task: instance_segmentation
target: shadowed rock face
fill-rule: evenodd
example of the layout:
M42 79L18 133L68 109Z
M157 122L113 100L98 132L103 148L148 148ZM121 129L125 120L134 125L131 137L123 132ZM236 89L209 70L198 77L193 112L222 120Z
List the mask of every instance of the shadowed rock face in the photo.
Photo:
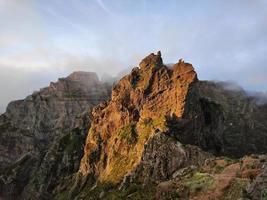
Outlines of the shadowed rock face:
M255 153L259 154L267 152L267 130L266 105L258 105L256 100L247 96L244 90L227 90L222 85L211 82L199 81L192 88L188 94L185 112L182 119L171 119L169 122L172 134L180 141L185 144L191 144L199 146L204 150L209 151L217 155L225 155L236 158Z
M8 105L6 113L1 116L0 121L0 150L0 168L13 162L25 153L37 149L45 149L54 138L60 135L65 131L66 132L80 126L82 122L81 119L81 115L91 109L99 103L109 98L110 85L109 87L99 81L95 73L81 72L75 72L68 77L59 79L59 81L55 83L51 83L49 87L41 89L39 92L36 92L25 99L12 102Z
M157 184L163 181L169 180L175 178L181 169L191 166L200 166L204 165L205 161L214 157L212 155L203 151L199 148L195 146L187 145L185 146L180 143L169 136L165 133L158 132L149 139L145 145L140 162L134 170L125 176L123 181L120 187L125 189L134 183L144 184L147 185L152 183Z
M84 140L90 124L92 108L110 97L111 86L99 81L96 73L86 72L75 72L66 78L61 78L55 83L51 83L49 87L44 88L39 91L34 93L23 100L14 101L9 104L6 112L0 118L0 169L2 172L0 183L0 193L6 195L7 198L15 198L20 192L25 199L33 197L38 198L49 198L49 192L62 177L77 171L83 150Z

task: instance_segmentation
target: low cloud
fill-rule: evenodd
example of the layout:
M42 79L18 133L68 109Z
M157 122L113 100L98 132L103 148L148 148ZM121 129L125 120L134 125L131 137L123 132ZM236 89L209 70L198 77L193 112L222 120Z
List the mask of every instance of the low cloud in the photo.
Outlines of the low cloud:
M22 99L33 92L34 91L38 90L48 84L50 80L52 81L56 79L55 76L59 75L57 74L52 74L48 72L27 72L21 69L17 69L6 67L1 67L0 80L1 81L0 88L1 93L0 104L0 113L4 112L7 104L12 100L18 99Z
M267 104L267 91L265 92L256 92L252 91L254 92L248 92L248 95L253 98L254 98L255 102L259 105L262 105Z
M242 92L246 97L251 98L253 99L256 104L261 105L267 104L267 91L255 91L247 90L240 86L237 82L231 81L218 81L214 80L214 82L222 87L223 87L223 89L230 91L238 92Z

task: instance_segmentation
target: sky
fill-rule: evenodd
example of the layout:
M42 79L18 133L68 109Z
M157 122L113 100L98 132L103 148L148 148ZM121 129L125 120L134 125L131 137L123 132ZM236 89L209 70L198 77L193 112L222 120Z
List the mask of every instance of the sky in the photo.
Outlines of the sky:
M23 98L42 87L49 85L50 81L56 81L58 77L65 77L73 71L94 71L101 75L109 74L114 76L123 70L137 66L141 59L152 52L161 51L165 63L175 63L181 58L193 64L198 74L199 79L228 81L229 80L236 82L247 90L267 91L267 0L141 0L0 0L0 112L4 112L7 103L13 100Z

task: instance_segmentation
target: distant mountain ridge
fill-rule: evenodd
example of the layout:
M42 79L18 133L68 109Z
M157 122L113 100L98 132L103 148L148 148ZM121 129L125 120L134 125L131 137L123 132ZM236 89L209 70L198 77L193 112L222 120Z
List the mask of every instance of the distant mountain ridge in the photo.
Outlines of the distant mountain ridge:
M65 78L61 78L56 82L51 82L50 86L43 88L22 100L14 101L9 104L5 113L0 116L0 171L4 170L0 180L0 193L3 198L12 199L19 195L19 199L30 198L42 199L50 196L48 188L55 184L64 175L75 172L79 163L79 159L82 155L82 147L84 142L84 138L90 125L91 115L92 108L110 97L111 85L100 82L96 74L91 72L74 72ZM10 172L16 171L15 175ZM53 154L56 150L57 155ZM62 149L68 149L67 152Z

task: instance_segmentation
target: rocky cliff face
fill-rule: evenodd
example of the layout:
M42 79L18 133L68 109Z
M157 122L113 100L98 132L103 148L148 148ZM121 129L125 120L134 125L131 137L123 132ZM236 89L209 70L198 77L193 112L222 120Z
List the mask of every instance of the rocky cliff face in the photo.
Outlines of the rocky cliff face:
M204 81L199 81L194 86L189 93L187 101L186 110L182 119L178 120L174 119L170 120L173 135L180 141L185 144L191 144L199 146L204 150L209 151L217 155L225 155L233 158L237 158L254 153L260 154L267 152L267 122L265 105L258 104L256 99L247 96L247 94L242 89L236 90L230 90L224 85L227 83L216 83Z
M145 144L149 138L153 136L155 132L166 131L168 127L166 125L166 118L170 116L175 116L180 117L183 115L187 94L190 88L191 84L197 80L197 76L191 64L185 63L181 61L175 65L171 70L163 64L160 53L156 54L151 54L140 62L140 68L134 68L130 75L126 76L114 87L110 101L95 108L93 112L93 121L86 141L86 145L84 151L84 156L81 162L80 171L83 175L92 175L102 181L107 181L115 183L121 181L124 175L134 169L140 161L144 148Z
M85 137L90 125L91 115L92 108L102 102L108 99L110 95L111 86L99 81L96 73L82 72L75 72L66 78L61 78L55 83L51 83L49 87L44 88L22 100L11 102L8 106L7 111L0 118L0 167L2 175L0 181L0 196L13 199L21 194L19 198L32 199L49 198L49 193L59 179L63 178L67 175L77 171L82 153Z
M243 90L231 90L223 83L216 83L204 81L199 81L192 65L181 60L171 67L167 67L163 64L160 52L156 55L152 54L142 60L138 68L134 68L130 74L121 79L113 89L110 101L97 107L93 110L93 119L84 150L84 155L81 161L78 182L88 182L80 192L80 197L89 199L94 193L87 190L89 187L93 191L103 187L107 183L127 192L132 185L156 185L169 180L176 180L175 178L182 170L199 169L205 164L210 167L207 160L214 160L214 156L229 156L233 158L239 158L247 154L256 153L265 153L267 144L267 120L264 105L258 105L255 99L248 97ZM237 167L236 172L240 172L239 163L228 168ZM220 195L224 195L222 190L213 198L218 199ZM185 199L190 198L190 194L184 197ZM114 195L112 188L110 195ZM233 179L238 177L232 174ZM209 180L208 176L203 178ZM98 195L93 198L100 198ZM225 184L230 187L229 183ZM207 196L202 198L207 199Z
M206 81L199 81L192 65L181 60L172 66L165 66L159 53L151 54L142 60L140 64L114 86L109 101L102 101L108 98L110 87L98 81L92 74L76 73L45 88L22 101L11 103L6 113L1 116L1 135L0 156L2 169L5 167L0 177L1 195L8 198L18 196L22 199L153 199L232 200L243 198L257 200L265 194L267 159L265 155L267 151L267 105L249 96L241 89L232 90L224 83L217 83Z

